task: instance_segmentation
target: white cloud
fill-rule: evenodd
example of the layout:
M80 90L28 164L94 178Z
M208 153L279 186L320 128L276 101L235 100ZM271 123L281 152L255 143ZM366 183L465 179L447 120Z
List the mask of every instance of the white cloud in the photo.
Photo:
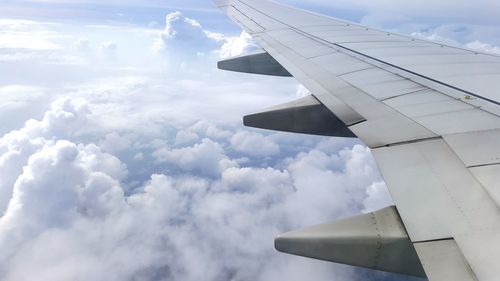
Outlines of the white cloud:
M39 150L53 140L55 136L64 138L73 136L77 128L85 123L88 112L87 104L81 100L61 99L53 103L51 110L46 112L42 121L30 120L26 123L25 127L17 131L13 131L0 139L0 146L3 153L0 157L0 173L3 179L0 185L0 211L5 211L13 191L14 187L14 183L22 172L23 167L27 164L31 155Z
M437 42L450 45L459 46L460 44L455 40L447 36L440 35L448 32L439 27L439 29L429 30L425 32L415 32L411 34L414 38L415 37L435 42Z
M129 137L120 135L116 132L111 132L113 133L106 134L104 138L105 139L101 141L99 146L104 150L111 153L115 153L131 148L132 144L132 140Z
M196 133L188 131L182 130L176 134L175 143L175 145L179 146L180 145L192 145L198 141L199 141L199 137Z
M220 129L215 125L214 124L207 121L200 121L195 123L195 124L188 128L188 131L190 131L207 137L211 139L226 139L228 138L233 134L229 131Z
M481 42L476 40L476 41L471 42L466 44L466 47L470 49L482 52L495 54L500 55L500 47L491 45L491 44Z
M78 147L81 151L79 160L81 161L83 165L87 167L93 171L99 171L107 175L116 180L121 181L125 179L128 173L126 165L122 164L119 159L106 153L102 152L101 148L93 144L89 144L84 146L80 144Z
M290 208L309 211L303 211L301 218L307 224L324 222L341 214L350 214L362 208L361 203L366 196L366 190L375 182L380 181L380 176L368 148L356 144L352 149L343 149L337 154L330 155L318 150L313 150L307 153L302 153L290 162L288 167L298 194L290 204Z
M56 25L52 23L43 23L34 21L18 19L0 19L0 49L18 49L41 50L59 50L63 48L52 40L60 36L60 35L53 31L47 28Z
M0 245L3 250L0 260L4 262L10 262L9 258L34 237L56 228L70 227L79 216L94 217L98 216L102 217L118 211L125 206L123 191L119 186L118 182L126 173L121 162L109 154L103 154L95 145L79 146L68 141L46 141L29 158L15 182L9 204L4 214L0 219Z
M239 55L257 48L248 33L242 32L239 36L231 37L227 37L221 33L213 32L204 29L198 21L186 17L180 12L175 12L166 15L166 25L164 30L160 32L159 37L152 47L153 51L160 53L164 53L172 57L178 56L179 54L188 55L192 57L203 57L198 54L212 53L214 50L218 57L223 58Z
M73 55L65 54L59 51L55 51L51 50L48 51L44 50L34 50L16 49L10 50L12 49L2 50L0 48L0 61L9 63L12 62L33 62L46 64L75 65L80 65L85 63L83 59L79 57Z
M366 191L367 195L363 202L364 208L363 212L370 212L375 211L394 204L391 196L384 182L376 182L370 185Z
M90 109L87 102L82 99L76 99L62 98L55 101L51 106L51 110L46 112L40 123L34 120L29 120L26 126L23 130L30 136L47 136L49 137L56 136L60 138L68 138L77 133L78 129L86 124L88 115L90 114Z
M19 85L10 85L6 86L0 86L0 120L7 120L10 122L2 122L0 125L0 135L4 134L20 127L23 125L25 121L35 116L42 116L49 103L51 103L46 100L52 98L51 93L44 88L31 86Z
M184 50L181 54L187 54L191 55L201 51L210 50L214 49L219 45L218 41L223 39L212 35L211 33L207 33L197 21L186 17L180 12L174 12L166 15L166 23L164 31L160 32L159 37L153 46L153 50L156 52L173 52L169 55L175 55L180 54L175 51Z
M16 69L17 64L10 66L9 63L25 62L49 64L60 64L73 65L82 64L83 60L79 57L73 54L66 52L64 44L60 43L67 37L62 33L63 25L55 23L18 19L0 19L0 62L4 62L8 69Z
M257 45L253 41L252 37L244 31L237 37L229 37L224 40L226 41L218 51L221 58L225 58L237 56L258 49Z
M153 154L157 161L173 164L184 170L197 172L203 175L212 176L218 176L221 172L229 167L236 166L236 163L230 161L224 153L224 151L221 145L209 139L205 138L200 143L190 147L178 148L174 149L162 148L154 152Z
M249 156L270 156L278 154L280 150L279 146L275 143L274 143L272 139L261 134L248 131L239 131L231 137L231 145L234 150L244 153Z
M132 192L125 188L129 173L124 163L99 147L80 138L86 127L95 125L86 121L95 109L94 104L66 98L56 101L40 121L31 120L23 128L0 138L0 160L16 153L18 158L0 165L0 175L4 180L2 171L12 176L10 183L3 181L0 190L5 190L12 186L12 193L4 195L10 201L8 209L0 219L0 246L3 250L0 254L0 277L4 280L27 280L35 278L54 280L90 279L97 280L275 280L277 276L288 276L290 280L299 280L303 277L326 279L336 276L344 280L356 274L350 269L295 258L275 252L272 245L273 237L281 232L359 211L367 189L380 180L367 149L361 146L330 154L315 150L289 158L280 169L272 168L239 167L227 154L223 143L228 143L237 132L220 130L215 125L204 122L192 126L186 132L198 131L203 136L210 134L219 138L218 142L207 138L192 146L180 148L159 148L154 153L161 165L168 164L169 168L161 173L150 172L160 167L149 168L149 179ZM109 132L100 145L108 146L116 142L117 150L130 144L119 134ZM139 162L145 159L145 150L139 150L131 155ZM182 174L174 174L173 168L181 168ZM17 172L7 171L17 166Z

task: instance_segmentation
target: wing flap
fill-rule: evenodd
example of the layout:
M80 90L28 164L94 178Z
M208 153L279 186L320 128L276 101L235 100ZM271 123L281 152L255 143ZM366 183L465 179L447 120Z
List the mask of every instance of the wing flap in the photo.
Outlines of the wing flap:
M396 204L410 236L414 242L450 238L456 235L477 229L484 229L496 227L500 221L500 213L498 207L489 195L473 175L465 169L462 162L444 140L438 139L415 143L374 149L373 153L386 182L390 187L392 196Z
M447 240L433 241L415 244L415 248L424 267L429 280L450 281L477 281L477 278L462 253L453 239Z
M496 204L500 206L500 167L499 163L494 165L490 165L480 166L469 168L470 171L476 178L484 187L492 198L496 203Z
M479 131L462 134L449 135L444 137L446 141L453 149L462 160L467 167L487 166L488 165L500 164L500 150L498 141L500 138L500 130L490 130L486 131ZM470 144L474 144L473 148Z

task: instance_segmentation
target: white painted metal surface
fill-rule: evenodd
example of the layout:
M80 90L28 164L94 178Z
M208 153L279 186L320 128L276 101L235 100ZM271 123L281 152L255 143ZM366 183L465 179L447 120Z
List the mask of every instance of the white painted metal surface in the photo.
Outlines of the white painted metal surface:
M448 135L444 137L446 141L453 149L462 160L467 167L491 165L494 164L500 164L500 130L488 130L484 131L478 131L462 134L458 134Z
M500 165L487 165L483 166L474 167L469 169L471 172L477 179L485 188L489 194L500 207Z
M416 143L376 149L372 151L397 206L401 206L399 210L409 234L413 241L424 241L454 237L456 234L465 233L474 229L494 227L500 224L500 212L496 204L476 179L464 167L462 162L445 142L441 139L435 139Z
M386 71L379 68L371 68L368 69L341 75L341 79L369 94L379 100L383 100L395 97L414 92L425 90L425 87L395 74Z
M438 115L453 112L469 110L475 109L473 107L467 104L457 100L445 97L447 99L439 102L423 103L414 104L403 106L394 106L398 111L402 113L411 118L417 118L427 116ZM397 97L385 102L385 103L390 105L396 103L403 103L409 99L412 99L413 94L410 94L398 97ZM421 97L426 95L419 95L420 92L414 94ZM426 91L426 94L430 94L430 93Z
M311 59L312 62L318 64L323 64L325 69L331 73L335 75L340 75L362 70L373 67L372 65L368 64L357 59L347 55L340 52L336 52L326 55L317 57Z
M220 0L215 2L223 8L229 6L239 9L241 14L229 13L259 44L333 112L364 142L373 149L374 155L396 203L412 241L417 242L417 250L430 280L476 280L483 281L498 280L500 272L496 265L500 259L500 178L500 150L498 146L500 135L500 57L372 29L344 21L296 9L265 0ZM434 239L450 239L443 241L428 241Z
M429 280L448 281L478 281L457 245L454 240L445 240L443 241L435 241L423 243L419 243L415 245L417 251L426 271Z
M478 280L483 281L495 281L499 280L498 270L498 254L500 251L500 228L496 227L490 228L476 229L466 233L455 236L456 242L472 269Z

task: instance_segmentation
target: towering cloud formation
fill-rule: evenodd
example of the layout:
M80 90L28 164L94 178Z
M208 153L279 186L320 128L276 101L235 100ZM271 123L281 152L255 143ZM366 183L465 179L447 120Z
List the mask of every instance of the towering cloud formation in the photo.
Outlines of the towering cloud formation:
M256 48L255 44L253 44L251 38L247 33L243 32L237 37L227 37L223 34L209 31L204 29L198 21L186 17L180 12L175 12L167 15L165 29L159 34L159 38L154 44L152 48L155 52L168 54L175 57L181 54L184 56L188 55L190 56L199 55L197 56L211 55L211 53L223 58L232 56L236 56L243 53Z

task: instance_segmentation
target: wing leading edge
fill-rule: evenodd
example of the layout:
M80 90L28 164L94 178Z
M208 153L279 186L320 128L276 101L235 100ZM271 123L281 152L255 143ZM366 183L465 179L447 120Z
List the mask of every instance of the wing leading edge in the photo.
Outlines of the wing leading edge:
M500 134L500 57L476 52L368 28L352 23L296 9L265 0L223 0L214 2L230 17L253 37L258 44L283 68L311 91L315 99L331 112L346 128L370 147L396 204L401 221L429 279L434 280L498 280L500 272L497 266L500 250L500 149L497 144ZM321 118L317 123L333 121Z

